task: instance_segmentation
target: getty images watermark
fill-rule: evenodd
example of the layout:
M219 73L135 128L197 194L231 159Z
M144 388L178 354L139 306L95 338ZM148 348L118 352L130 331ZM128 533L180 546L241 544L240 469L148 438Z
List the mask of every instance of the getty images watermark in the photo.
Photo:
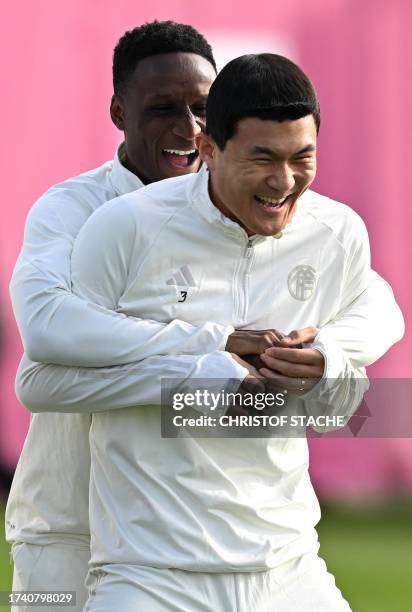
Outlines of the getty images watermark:
M246 387L236 380L192 380L162 379L161 416L161 436L174 438L183 437L292 437L297 438L309 436L387 438L412 437L412 379L367 379L363 376L358 378L336 379L323 379L319 382L299 381L288 388L274 388L269 384Z
M183 414L176 414L172 416L173 426L177 428L205 427L240 428L254 428L268 430L268 428L290 428L299 429L307 427L343 427L346 423L345 418L341 415L270 414L262 411L276 407L280 408L286 406L287 390L275 393L271 392L260 392L256 393L246 392L226 392L222 390L218 392L213 392L206 389L197 389L193 392L176 392L171 395L173 411L178 412L188 408L194 408L199 411L209 410L211 414L202 414L190 416ZM221 412L222 408L227 410L218 416L213 415L216 411ZM262 414L255 414L261 410Z
M314 385L307 393L303 381L298 389L277 389L259 384L245 386L234 380L175 380L167 379L162 381L162 406L161 423L162 437L306 437L308 427L318 434L334 431L344 428L362 400L365 387L357 382L343 380L343 384L329 381Z
M222 408L230 408L234 406L241 406L247 408L253 408L257 410L262 410L268 407L283 407L286 403L287 390L275 393L271 392L259 392L253 393L250 391L239 392L234 392L222 390L215 392L205 388L201 389L197 388L192 392L171 392L172 406L173 410L178 411L188 407L195 407L199 409L206 409L213 411Z

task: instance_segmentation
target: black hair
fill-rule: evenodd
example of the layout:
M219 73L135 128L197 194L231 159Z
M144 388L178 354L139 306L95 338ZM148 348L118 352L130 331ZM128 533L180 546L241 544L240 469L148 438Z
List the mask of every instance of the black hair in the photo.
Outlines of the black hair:
M310 80L300 68L290 60L280 55L265 53L245 55L237 58L228 63L218 75L210 90L207 103L206 124L206 132L210 134L220 149L223 150L228 140L235 134L237 122L242 118L251 117L278 121L295 120L310 114L314 116L317 131L320 125L320 109L316 93Z
M113 59L113 85L115 94L123 93L139 61L147 57L165 53L184 52L197 54L209 61L216 71L216 65L211 46L203 36L191 26L170 21L159 21L155 20L126 32L120 39L114 50Z

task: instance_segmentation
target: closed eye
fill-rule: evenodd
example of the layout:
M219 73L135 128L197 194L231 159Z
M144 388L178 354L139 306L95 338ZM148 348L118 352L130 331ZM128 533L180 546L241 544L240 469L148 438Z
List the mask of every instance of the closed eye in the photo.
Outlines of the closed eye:
M172 105L168 105L164 104L166 105L159 105L151 106L149 110L156 112L171 112L175 110L173 106Z
M200 106L196 106L191 109L191 112L196 116L202 116L202 117L206 115L206 105L202 105Z

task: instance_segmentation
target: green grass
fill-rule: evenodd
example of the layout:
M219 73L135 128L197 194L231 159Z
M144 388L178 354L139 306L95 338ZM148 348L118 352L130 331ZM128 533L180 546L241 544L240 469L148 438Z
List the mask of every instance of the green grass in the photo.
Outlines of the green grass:
M4 504L2 504L0 498L0 522L1 520L0 529L0 591L7 591L11 589L12 577L12 565L10 564L9 553L9 548L8 544L4 541ZM0 606L0 609L5 611L8 607L4 606Z
M318 529L321 546L320 553L327 563L329 570L335 575L337 583L354 612L411 612L412 605L412 503L400 502L383 507L337 507L324 509L322 519Z
M321 555L327 563L329 570L335 575L337 582L345 597L350 603L354 612L411 612L412 605L412 504L400 502L383 507L330 507L324 508L321 522L318 529L321 543ZM1 536L0 541L0 590L9 590L11 585L11 566L9 562L8 547ZM0 504L0 521L4 525L4 506Z

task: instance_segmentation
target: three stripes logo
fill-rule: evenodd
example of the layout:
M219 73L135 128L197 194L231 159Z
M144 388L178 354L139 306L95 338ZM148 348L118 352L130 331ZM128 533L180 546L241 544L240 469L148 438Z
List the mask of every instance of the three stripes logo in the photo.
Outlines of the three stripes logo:
M188 288L193 287L197 287L197 283L195 281L188 265L183 265L178 271L173 274L173 276L166 281L166 284L178 287L183 287ZM188 290L186 289L184 290L180 290L180 298L177 302L185 302L188 294Z

